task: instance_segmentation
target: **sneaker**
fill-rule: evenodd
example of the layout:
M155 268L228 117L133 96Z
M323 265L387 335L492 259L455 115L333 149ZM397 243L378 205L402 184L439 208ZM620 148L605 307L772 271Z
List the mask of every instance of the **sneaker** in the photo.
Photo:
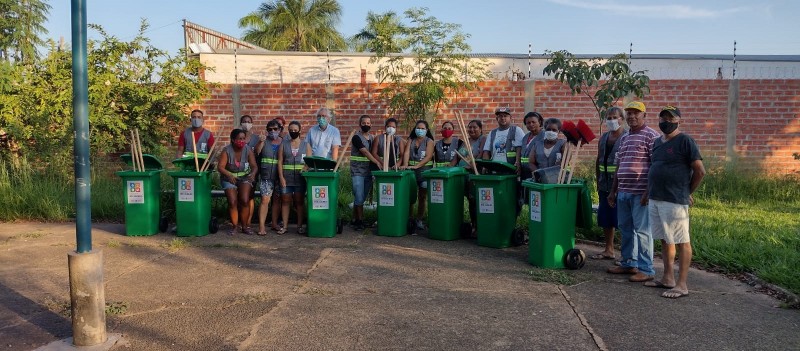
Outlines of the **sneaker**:
M364 225L362 221L355 221L352 226L355 231L360 231L364 230Z
M420 230L424 230L425 228L425 226L422 220L418 219L416 221L416 228Z

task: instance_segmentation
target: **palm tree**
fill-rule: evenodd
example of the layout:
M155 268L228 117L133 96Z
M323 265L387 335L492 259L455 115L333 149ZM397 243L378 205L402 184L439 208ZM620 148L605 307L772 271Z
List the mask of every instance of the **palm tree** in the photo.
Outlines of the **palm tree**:
M406 29L395 12L391 11L381 14L377 14L371 11L367 14L367 24L362 30L351 38L351 44L354 50L359 52L364 51L384 53L398 53L407 48L407 44L404 43L403 38Z
M239 20L239 28L246 28L242 39L267 49L279 51L302 51L313 52L329 50L339 51L347 48L343 37L334 27L339 23L342 10L340 4L335 0L273 0L261 4L258 9Z

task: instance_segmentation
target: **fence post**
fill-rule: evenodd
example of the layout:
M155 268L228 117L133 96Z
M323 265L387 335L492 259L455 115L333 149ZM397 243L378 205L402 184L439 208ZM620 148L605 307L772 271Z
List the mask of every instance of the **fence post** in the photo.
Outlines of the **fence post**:
M726 155L725 160L727 162L735 164L737 156L735 148L737 133L737 128L739 105L739 80L733 79L729 81L728 99L727 99L728 115L726 137Z

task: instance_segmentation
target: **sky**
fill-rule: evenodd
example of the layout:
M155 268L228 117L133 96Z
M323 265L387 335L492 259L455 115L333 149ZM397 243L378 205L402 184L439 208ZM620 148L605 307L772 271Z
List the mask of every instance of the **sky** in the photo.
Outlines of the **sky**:
M338 29L345 36L353 35L364 27L367 13L393 11L399 14L411 7L427 7L431 15L444 22L460 24L463 32L468 34L473 53L496 53L527 54L530 43L534 54L540 54L547 50L567 50L576 54L603 54L628 53L632 47L633 54L732 54L735 40L737 55L799 55L800 48L800 0L683 0L679 1L615 0L500 0L488 1L426 0L387 1L381 0L340 0L342 14ZM142 17L151 25L146 35L156 47L175 53L183 47L182 18L235 37L241 37L243 29L238 27L238 20L255 9L264 1L154 0L122 1L116 0L86 1L88 22L101 25L109 34L128 41L136 36ZM46 27L50 38L71 42L71 17L70 0L49 1L52 7ZM89 38L97 38L96 33L90 30Z

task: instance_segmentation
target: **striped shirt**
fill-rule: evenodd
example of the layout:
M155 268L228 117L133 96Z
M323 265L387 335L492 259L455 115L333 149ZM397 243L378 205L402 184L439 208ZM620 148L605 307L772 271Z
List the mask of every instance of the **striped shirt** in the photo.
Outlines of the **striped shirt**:
M619 148L616 155L615 162L618 167L616 177L618 181L618 192L622 192L639 195L645 194L648 183L648 174L651 162L652 147L655 140L660 137L660 134L652 128L646 126L638 131L632 130L621 137Z

